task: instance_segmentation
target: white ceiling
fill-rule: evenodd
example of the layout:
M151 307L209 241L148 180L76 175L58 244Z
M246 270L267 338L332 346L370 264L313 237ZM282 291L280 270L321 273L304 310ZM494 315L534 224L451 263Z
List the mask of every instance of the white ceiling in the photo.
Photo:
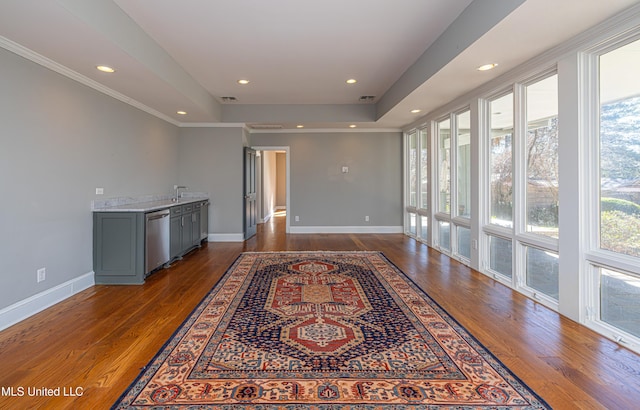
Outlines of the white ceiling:
M415 121L418 117L463 94L634 4L637 0L396 0L332 0L312 1L290 0L1 0L0 11L0 45L27 49L98 83L135 104L176 123L276 123L290 129L301 123L307 128L333 128L356 124L361 128L398 128ZM498 62L498 69L480 73L474 68L487 62ZM94 70L97 64L111 65L118 71L109 75ZM375 96L374 102L360 103L360 96ZM235 97L238 102L224 103L220 97ZM359 80L354 86L344 83L349 77ZM249 86L236 84L242 78L251 80ZM422 114L410 114L412 108L422 108ZM185 117L175 114L179 109L189 112ZM509 14L503 20L499 13Z

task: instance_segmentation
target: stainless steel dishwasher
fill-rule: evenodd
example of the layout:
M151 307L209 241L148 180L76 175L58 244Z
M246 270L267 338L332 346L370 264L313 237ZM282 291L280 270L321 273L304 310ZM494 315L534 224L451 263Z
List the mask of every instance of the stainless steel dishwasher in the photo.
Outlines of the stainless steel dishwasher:
M145 276L155 269L168 262L170 258L170 209L166 209L158 211L152 212L145 214Z

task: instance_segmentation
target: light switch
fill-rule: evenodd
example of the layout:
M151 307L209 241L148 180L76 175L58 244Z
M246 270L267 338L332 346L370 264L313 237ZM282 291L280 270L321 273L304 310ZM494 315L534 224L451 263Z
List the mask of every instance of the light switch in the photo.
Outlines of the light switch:
M347 173L349 172L349 168L347 166L343 166L342 169L342 173Z
M104 189L102 188L96 188L95 192L97 196L98 195L103 195L104 193Z

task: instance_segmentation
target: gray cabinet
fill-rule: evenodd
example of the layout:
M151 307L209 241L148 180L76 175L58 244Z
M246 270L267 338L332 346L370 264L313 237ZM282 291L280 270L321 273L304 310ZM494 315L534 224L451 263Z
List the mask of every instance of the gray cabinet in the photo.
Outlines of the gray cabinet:
M198 202L193 204L193 212L191 220L192 228L192 245L198 247L200 246L201 238L200 240L202 227L201 226L201 214L202 202Z
M199 241L206 241L208 238L208 219L209 201L202 201L200 208L200 234Z
M208 201L173 206L171 209L170 232L170 254L172 260L179 259L194 248L199 247L202 240L202 233L208 231L208 217L203 222L202 217L203 203L206 203L206 212L208 212ZM207 225L203 227L203 223Z
M145 257L144 252L145 224L144 212L95 212L93 216L94 222L93 255L95 279L96 284L140 284L144 282L144 267Z
M182 255L183 246L182 245L182 225L183 221L182 216L182 206L175 206L170 208L170 250L170 256L171 260L178 258Z
M145 211L97 211L93 213L94 230L93 241L93 256L95 279L96 284L143 284L145 279L145 237L146 233L145 220ZM163 209L170 209L169 232L169 251L170 261L179 260L184 255L195 248L199 247L202 241L208 237L208 199L191 203L170 205Z

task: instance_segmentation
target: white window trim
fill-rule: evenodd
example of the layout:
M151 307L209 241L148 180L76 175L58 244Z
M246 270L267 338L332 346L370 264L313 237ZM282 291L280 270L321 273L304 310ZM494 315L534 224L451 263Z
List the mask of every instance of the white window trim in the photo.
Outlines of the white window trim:
M615 47L621 39L640 36L640 5L636 5L552 49L537 56L512 70L441 106L405 128L427 126L430 131L430 192L434 193L435 165L433 122L464 105L471 105L472 135L472 166L475 173L472 177L472 200L474 205L471 217L472 240L477 241L477 249L473 248L471 267L489 276L488 263L487 234L505 237L500 227L490 226L487 219L488 187L488 136L485 129L488 118L486 98L496 96L495 91L516 83L524 84L557 68L558 73L560 130L559 154L562 159L559 164L561 209L559 217L560 242L555 246L545 238L537 238L525 232L517 233L512 240L514 251L520 244L558 250L560 254L560 301L557 309L561 314L579 322L614 340L618 340L622 332L591 320L599 295L594 294L597 284L597 265L614 270L638 273L636 259L628 260L622 255L616 255L614 261L606 251L597 250L597 232L589 227L598 211L598 201L594 199L590 162L594 156L593 130L597 130L597 118L589 114L596 87L586 82L590 75L588 62L590 54L598 48ZM430 214L429 233L434 233L436 219ZM622 344L640 353L640 343L635 347L626 340ZM435 205L434 195L430 195L431 210Z

